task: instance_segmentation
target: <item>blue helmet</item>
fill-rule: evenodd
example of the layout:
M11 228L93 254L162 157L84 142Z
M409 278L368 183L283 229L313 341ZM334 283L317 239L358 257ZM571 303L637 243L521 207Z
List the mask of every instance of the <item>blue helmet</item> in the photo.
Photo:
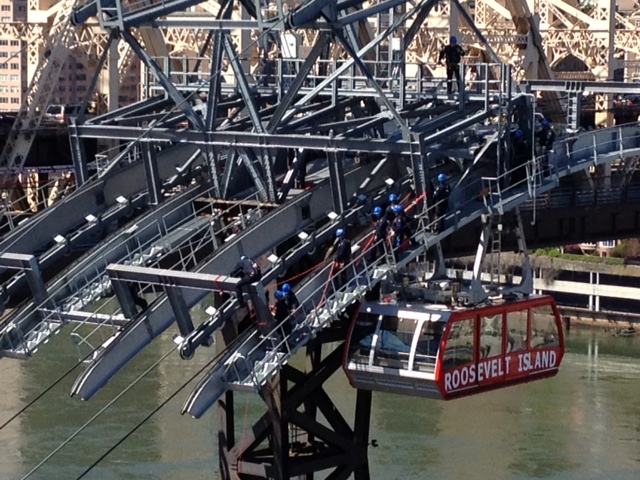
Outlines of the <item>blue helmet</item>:
M284 283L286 284L282 285L282 293L287 294L291 292L291 287L288 283Z
M282 298L284 297L284 293L282 291L278 290L276 290L275 294L275 298L278 299Z
M373 210L373 215L378 216L380 216L382 213L382 208L380 206L376 206Z
M442 173L440 173L437 178L439 182L443 183L444 182L448 179L447 178L446 174Z
M544 127L548 127L552 124L551 123L549 120L545 119L543 119L541 123L542 126Z
M344 229L340 228L336 230L336 237L340 237L344 236L345 232Z
M390 202L394 202L398 201L398 196L396 194L392 193L389 196L389 200Z
M247 256L243 255L240 257L241 262L242 261L247 260L248 258Z
M453 44L457 44L457 38L455 36L451 36L450 39L450 43Z
M522 138L524 135L523 131L519 129L515 131L515 137L518 138Z
M393 210L394 213L400 213L404 211L404 210L403 206L398 204L399 205L394 205L392 210Z

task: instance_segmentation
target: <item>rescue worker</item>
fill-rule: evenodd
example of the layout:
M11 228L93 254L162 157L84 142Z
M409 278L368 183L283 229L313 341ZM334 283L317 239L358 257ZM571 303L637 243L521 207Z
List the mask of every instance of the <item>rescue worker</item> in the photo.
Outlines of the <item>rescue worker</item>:
M541 153L553 149L553 145L555 141L556 136L554 131L551 126L551 122L547 119L543 119L541 123L541 128L536 134L540 148Z
M293 314L299 306L299 302L290 284L286 283L282 287L282 292L289 314Z
M374 247L373 245L371 256L369 257L370 261L375 261L380 256L384 255L385 251L385 247L384 243L387 238L390 225L386 215L384 215L381 206L376 206L373 210L372 214L373 216L373 221L375 229Z
M409 228L409 222L407 218L402 205L395 205L394 208L394 212L396 216L393 222L391 227L393 232L394 238L394 247L397 248L401 246L405 238L410 239L411 236Z
M465 76L461 74L461 68L460 66L462 57L466 55L465 51L457 42L457 38L453 35L450 39L450 43L441 50L439 56L438 62L441 66L443 58L446 63L447 85L447 94L451 94L453 85L453 76L456 77L458 88L458 93L463 92L464 88L463 80Z
M292 331L290 323L285 321L289 315L289 311L286 298L284 292L280 290L276 290L275 295L275 301L273 315L277 325L282 325L283 331L287 337Z
M260 281L262 277L262 273L258 264L254 261L246 256L243 255L230 275L234 277L241 277L240 281L237 283L235 288L237 297L238 305L241 308L245 307L243 296L243 287L251 284Z
M345 235L345 229L339 228L336 232L336 240L337 246L334 261L334 273L338 279L337 286L338 289L346 282L347 276L345 268L351 261L351 242Z
M448 199L451 191L447 181L448 179L445 173L440 173L437 178L438 184L433 195L433 201L435 206L436 220L434 227L434 233L438 233L443 230L444 224L444 214L445 216L448 208Z
M391 193L388 198L388 202L385 211L385 215L389 223L393 222L394 218L395 218L395 214L393 210L394 206L398 204L399 200L398 195Z

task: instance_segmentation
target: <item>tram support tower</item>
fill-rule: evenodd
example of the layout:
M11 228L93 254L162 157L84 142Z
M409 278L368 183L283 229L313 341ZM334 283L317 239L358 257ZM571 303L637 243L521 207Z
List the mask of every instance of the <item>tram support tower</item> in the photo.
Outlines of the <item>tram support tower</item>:
M260 395L266 405L266 412L252 425L244 430L239 439L235 438L236 425L243 429L245 419L236 415L234 391L229 391L218 401L219 423L219 454L221 479L226 480L269 478L281 479L298 478L313 479L316 472L334 470L328 478L345 479L353 475L356 480L369 480L368 456L369 432L372 391L358 390L353 428L347 421L324 389L324 384L342 365L344 342L334 343L345 338L348 319L341 324L324 332L306 348L305 372L287 365L261 388ZM323 416L328 426L318 420L319 415ZM322 357L330 343L331 351Z

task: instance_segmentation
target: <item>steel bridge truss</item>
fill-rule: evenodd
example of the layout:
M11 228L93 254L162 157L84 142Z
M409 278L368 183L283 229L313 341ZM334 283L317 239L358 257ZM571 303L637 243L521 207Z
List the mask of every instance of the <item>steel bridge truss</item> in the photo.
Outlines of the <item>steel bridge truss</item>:
M216 15L157 20L200 2L179 0L152 4L93 0L76 9L73 20L78 24L97 14L112 42L126 41L155 79L151 98L92 119L80 117L69 128L78 187L70 196L16 227L0 241L4 304L15 308L0 320L0 355L27 358L65 325L74 324L72 337L88 363L71 392L87 400L100 390L128 361L175 323L180 356L190 359L199 348L215 345L221 357L185 401L183 412L198 418L223 397L220 456L224 478L241 478L242 474L281 478L333 468L332 478L369 478L366 463L370 394L360 392L356 426L349 428L322 391L322 381L339 367L337 348L321 363L318 354L306 374L285 365L302 347L316 353L321 344L344 337L345 312L395 270L406 268L456 230L488 216L498 217L558 185L562 176L625 157L636 148L637 128L562 143L546 157L544 175L539 158L518 166L510 156L510 132L517 127L532 135L534 129L531 96L517 92L507 65L479 64L482 79L464 94L447 95L443 86L405 79L402 57L384 67L371 60L375 51L395 37L408 46L437 2L392 0L379 3L308 1L284 14L283 2L224 2ZM383 244L383 254L372 257L369 212L391 192L400 194L418 222L412 247L400 254ZM132 29L155 22L210 30L193 63L154 57L137 41ZM318 263L296 286L301 308L287 321L275 326L264 290L310 257ZM269 412L253 427L254 437L233 441L233 390L261 391ZM228 275L241 254L258 259L265 275L250 291L252 312L238 308L235 296L228 296L238 281ZM256 30L266 54L277 52L274 77L249 73L242 58L247 45L237 44L232 32ZM337 282L332 262L324 262L323 253L338 227L347 227L354 244L353 260L345 269L345 282ZM433 178L445 170L455 182L444 230L435 235L432 227L441 221L429 199ZM297 61L286 54L283 34L294 29L316 38L305 60ZM119 144L103 155L104 163L87 157L83 143L94 137ZM370 34L367 18L395 8L402 10L376 37ZM190 311L204 300L212 304L206 320L196 325ZM305 442L289 441L287 429L290 423L306 431ZM291 459L288 452L311 448L306 466ZM222 72L227 64L233 73L234 84L222 83ZM317 409L330 421L331 431L315 420ZM250 20L233 18L235 7L243 9ZM98 299L107 299L102 308L95 308ZM256 323L247 323L248 315L255 314ZM490 250L485 242L479 258ZM515 289L531 289L526 281ZM296 384L289 392L286 378ZM262 448L269 439L269 456Z

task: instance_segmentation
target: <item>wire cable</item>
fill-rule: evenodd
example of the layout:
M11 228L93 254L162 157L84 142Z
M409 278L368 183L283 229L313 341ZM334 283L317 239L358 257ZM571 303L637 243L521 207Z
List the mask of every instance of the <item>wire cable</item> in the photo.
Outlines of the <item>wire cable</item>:
M70 436L59 445L21 479L25 480L38 470L59 451L70 442L85 429L96 419L109 408L140 381L150 372L156 367L173 352L178 348L172 347L155 362L150 366L124 389L103 407Z
M71 373L80 365L91 356L94 352L92 351L74 365L68 369L65 373L56 380L48 387L39 394L1 425L0 426L0 431L11 423L52 389Z
M233 343L208 362L189 378L175 391L155 408L119 440L113 445L75 479L79 480L83 478L103 460L150 419L160 410L181 392L188 385L206 369L210 367L215 362L225 353L229 351L230 347L236 342L231 342Z
M0 426L0 431L12 422L33 405L71 373L99 348L99 346L72 367L43 391ZM259 37L242 50L236 54L234 60L238 58L261 40L263 36L275 29L275 25L261 33ZM150 125L147 129L141 133L137 139L132 142L133 143L140 140L154 128L154 125ZM172 107L160 120L160 122L169 117L180 105L181 103ZM196 95L200 93L200 88L186 97L183 101L187 101ZM222 67L211 76L209 81L214 77L222 72ZM47 210L44 210L40 219L47 215ZM95 175L90 178L95 179L99 177Z

